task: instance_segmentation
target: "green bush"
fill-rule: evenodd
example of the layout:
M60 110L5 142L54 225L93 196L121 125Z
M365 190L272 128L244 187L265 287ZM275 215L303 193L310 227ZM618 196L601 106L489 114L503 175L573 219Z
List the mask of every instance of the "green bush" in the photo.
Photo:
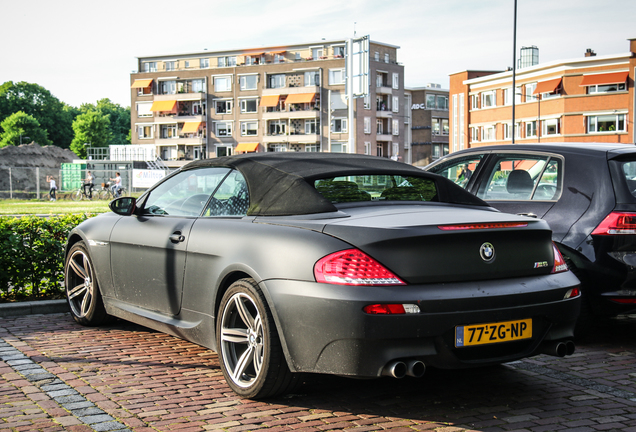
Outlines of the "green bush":
M0 270L0 301L9 301L19 299L55 298L61 297L64 291L63 283L64 277L64 249L68 234L72 228L93 215L89 214L69 214L45 218L34 216L27 216L19 218L9 217L0 217Z

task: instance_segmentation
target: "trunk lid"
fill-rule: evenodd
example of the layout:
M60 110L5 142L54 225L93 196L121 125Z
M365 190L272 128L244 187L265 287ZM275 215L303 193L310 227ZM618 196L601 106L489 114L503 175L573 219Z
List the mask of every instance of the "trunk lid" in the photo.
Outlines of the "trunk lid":
M323 232L353 245L371 256L408 283L415 284L468 281L528 276L537 276L550 273L554 264L553 248L551 240L551 231L545 221L480 209L457 208L452 205L429 205L351 208L346 210L350 217L328 222L324 227ZM439 226L493 223L504 223L509 222L528 224L521 227L494 227L475 229L441 230ZM488 252L492 247L494 255L490 260Z

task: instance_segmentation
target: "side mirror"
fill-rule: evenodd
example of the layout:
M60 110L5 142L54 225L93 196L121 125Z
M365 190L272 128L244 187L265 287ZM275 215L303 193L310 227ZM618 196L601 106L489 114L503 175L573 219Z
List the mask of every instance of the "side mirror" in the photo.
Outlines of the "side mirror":
M109 208L115 213L119 215L125 216L129 216L135 211L136 207L136 199L132 197L121 197L113 200L109 203Z

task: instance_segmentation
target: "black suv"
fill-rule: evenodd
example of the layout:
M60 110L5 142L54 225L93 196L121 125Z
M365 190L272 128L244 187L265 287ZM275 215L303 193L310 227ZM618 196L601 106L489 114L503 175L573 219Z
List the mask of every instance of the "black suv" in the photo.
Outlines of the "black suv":
M450 179L503 212L520 214L546 219L553 230L553 239L572 270L582 282L583 303L579 323L582 331L592 323L591 315L610 316L636 312L636 146L627 144L568 143L564 144L525 144L489 146L459 151L438 160L424 168Z

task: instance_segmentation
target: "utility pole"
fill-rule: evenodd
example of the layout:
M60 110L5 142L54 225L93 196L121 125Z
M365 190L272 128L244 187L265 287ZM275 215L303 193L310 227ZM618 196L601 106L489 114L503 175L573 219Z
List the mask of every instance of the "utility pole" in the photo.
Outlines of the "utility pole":
M516 88L516 35L517 13L517 0L514 0L513 41L513 63L512 86L512 96L513 94L512 103L512 144L515 144L515 136L517 132L516 128L515 117Z

